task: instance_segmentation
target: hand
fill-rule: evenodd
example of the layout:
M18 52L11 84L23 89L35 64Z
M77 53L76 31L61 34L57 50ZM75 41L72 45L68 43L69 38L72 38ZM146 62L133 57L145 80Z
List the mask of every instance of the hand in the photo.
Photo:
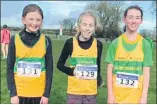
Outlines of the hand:
M76 76L77 64L73 71L74 76Z
M43 96L42 95L40 102L40 104L48 104L48 98Z
M147 98L145 97L141 97L139 103L140 104L147 104Z
M76 70L74 68L73 73L75 77L76 75Z
M11 104L19 104L19 100L18 96L15 96L11 97Z
M115 100L115 96L114 98L113 94L109 95L108 94L108 98L107 103L110 104L116 104Z

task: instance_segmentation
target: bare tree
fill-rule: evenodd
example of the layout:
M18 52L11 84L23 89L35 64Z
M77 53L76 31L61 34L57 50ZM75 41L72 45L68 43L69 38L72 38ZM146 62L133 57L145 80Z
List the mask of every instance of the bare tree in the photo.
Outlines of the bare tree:
M152 8L152 12L153 14L156 13L156 1L152 1L151 7L149 8Z
M71 18L67 18L65 19L59 23L62 24L63 28L64 31L69 32L72 34L73 28L75 24L75 19Z
M85 8L85 10L91 10L96 13L99 17L103 27L102 35L101 36L105 38L107 37L113 39L111 38L117 37L120 33L119 34L120 29L119 27L119 23L121 19L123 11L124 1L101 1L93 3L87 5Z

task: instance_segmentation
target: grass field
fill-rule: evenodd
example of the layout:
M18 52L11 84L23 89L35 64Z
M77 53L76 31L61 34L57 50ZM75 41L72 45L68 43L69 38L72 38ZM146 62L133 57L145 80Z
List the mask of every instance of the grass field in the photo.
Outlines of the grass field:
M53 61L54 59L53 65L54 71L53 82L51 90L51 94L49 99L49 103L52 104L62 104L66 102L66 95L67 79L67 75L66 75L61 72L56 68L56 64L60 55L62 48L64 44L65 40L58 40L54 38L56 37L52 37L53 54ZM104 62L105 57L109 44L104 43L103 46L103 50L101 62L101 74L103 79L105 83L105 86L101 88L98 89L97 102L99 104L105 104L107 100L107 96L106 79L106 65L105 60ZM156 50L154 50L153 55L153 62L154 64L151 70L150 82L150 86L148 96L148 103L151 104L155 104L156 102ZM10 103L10 99L7 87L6 78L6 60L2 60L1 58L1 100L0 100L2 104L5 104ZM56 40L53 40L54 39Z

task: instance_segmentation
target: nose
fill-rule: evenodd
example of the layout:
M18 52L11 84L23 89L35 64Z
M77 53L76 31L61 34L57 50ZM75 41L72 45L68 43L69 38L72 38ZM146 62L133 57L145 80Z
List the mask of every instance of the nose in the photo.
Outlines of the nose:
M35 25L37 24L37 20L33 20L32 24L33 22L33 25Z
M133 18L132 21L132 23L136 23L136 18Z
M86 27L86 31L89 31L90 30L90 26L88 24Z

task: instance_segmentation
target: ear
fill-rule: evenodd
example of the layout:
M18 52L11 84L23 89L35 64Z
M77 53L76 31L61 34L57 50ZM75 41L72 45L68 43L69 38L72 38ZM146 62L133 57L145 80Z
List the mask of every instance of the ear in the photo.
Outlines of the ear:
M125 22L126 24L126 18L124 16L122 20L124 24Z

